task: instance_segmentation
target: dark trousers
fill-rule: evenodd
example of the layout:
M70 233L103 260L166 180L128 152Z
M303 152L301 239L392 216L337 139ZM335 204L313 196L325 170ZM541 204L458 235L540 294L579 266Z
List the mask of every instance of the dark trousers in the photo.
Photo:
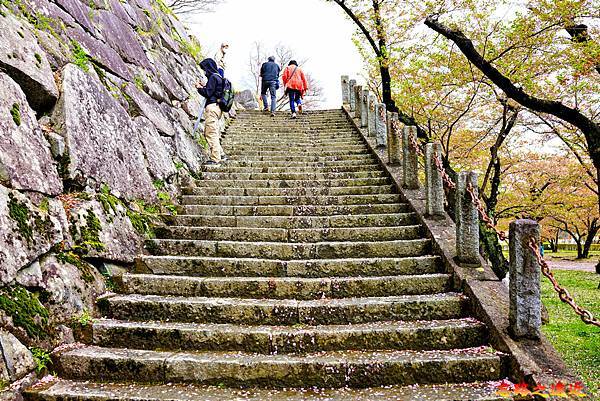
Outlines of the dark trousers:
M299 90L289 89L288 88L288 92L290 104L290 109L292 113L296 113L296 105L300 105L302 104L301 93Z

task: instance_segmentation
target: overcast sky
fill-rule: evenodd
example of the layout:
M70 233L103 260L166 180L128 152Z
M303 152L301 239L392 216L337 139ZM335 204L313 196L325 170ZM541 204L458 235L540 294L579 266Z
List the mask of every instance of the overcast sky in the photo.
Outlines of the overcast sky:
M228 42L230 46L227 61L228 68L226 74L238 90L247 88L248 60L255 41L263 42L267 50L280 43L296 51L296 60L308 59L305 69L321 82L324 90L323 106L329 108L337 108L341 106L340 75L358 76L362 68L362 60L352 41L352 36L355 30L351 22L347 20L339 6L320 0L227 0L224 4L218 5L213 13L197 15L188 19L188 26L203 45L204 54L213 57L222 42Z

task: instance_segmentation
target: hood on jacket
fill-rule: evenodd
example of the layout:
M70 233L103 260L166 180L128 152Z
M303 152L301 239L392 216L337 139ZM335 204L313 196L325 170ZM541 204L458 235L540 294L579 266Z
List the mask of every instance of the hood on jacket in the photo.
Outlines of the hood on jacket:
M207 78L214 74L218 74L218 68L216 62L211 58L207 58L200 63L200 68L204 71L207 76Z

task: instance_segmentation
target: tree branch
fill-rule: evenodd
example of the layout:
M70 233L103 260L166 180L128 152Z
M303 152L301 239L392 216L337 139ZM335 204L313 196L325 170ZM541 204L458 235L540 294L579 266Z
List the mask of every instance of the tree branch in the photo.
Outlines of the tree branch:
M538 98L527 93L515 84L487 61L482 56L475 48L472 41L459 30L452 29L439 22L437 15L431 15L426 18L425 25L432 29L456 44L468 60L481 71L511 99L532 110L552 115L561 119L573 125L582 131L586 139L594 165L600 168L600 126L578 110L567 106L560 102Z

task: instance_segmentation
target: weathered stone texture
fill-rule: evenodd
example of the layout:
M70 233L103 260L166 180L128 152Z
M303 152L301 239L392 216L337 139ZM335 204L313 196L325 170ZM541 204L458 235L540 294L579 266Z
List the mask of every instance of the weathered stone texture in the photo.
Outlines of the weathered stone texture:
M50 65L42 49L38 43L28 24L21 21L11 14L5 14L5 16L0 15L0 54L0 71L4 71L21 86L32 108L39 112L48 110L52 107L58 97L58 91Z
M165 181L177 173L177 171L173 162L173 157L168 150L168 146L150 121L144 117L139 117L134 120L134 127L144 148L144 154L147 162L148 170L154 179L159 179Z
M153 199L156 193L153 187L151 178L145 167L143 148L134 129L129 115L101 84L97 77L86 73L74 65L68 65L63 72L63 94L58 105L58 109L53 116L57 131L65 137L69 151L70 161L68 172L71 179L78 180L81 176L93 178L98 183L106 183L114 190L128 197L135 198Z
M82 260L78 266L61 262L54 256L49 256L41 259L40 263L41 278L39 286L50 294L44 304L49 312L50 323L59 323L71 322L73 318L82 314L84 310L93 311L95 299L105 291L104 280L95 267Z
M52 195L56 195L62 192L62 184L55 164L52 159L49 146L42 133L32 109L30 109L25 95L17 84L7 75L0 73L0 133L0 182L15 189L39 192Z
M132 263L137 255L141 254L143 247L143 239L139 232L135 230L130 220L127 216L125 207L119 204L115 206L115 209L109 207L108 210L99 202L94 200L81 203L71 211L71 221L75 229L74 240L76 243L81 240L81 232L94 232L90 222L96 218L101 228L97 233L99 242L103 245L97 249L88 246L88 256L125 263Z
M259 108L258 100L254 94L251 90L245 90L240 92L235 95L235 100L238 105L242 108L246 110L255 110Z
M144 92L140 90L130 83L125 88L125 92L131 99L141 114L151 121L158 131L163 135L172 137L176 134L172 123L169 119L163 112L158 103Z
M91 21L89 17L93 15L91 8L89 7L89 3L83 2L79 0L54 0L60 7L68 12L75 20L75 21L87 31L91 33L97 32Z
M29 371L33 370L35 366L35 362L32 354L15 336L8 332L0 329L0 351L2 355L0 355L0 381L8 382L20 379L26 375Z
M464 171L458 173L458 178L456 196L456 227L457 257L459 262L467 266L480 266L479 241L479 217L477 209L473 203L472 198L467 188L471 187L475 195L478 196L478 179L477 173L469 171Z
M40 256L48 252L52 246L64 239L66 234L64 226L66 218L65 213L59 201L48 199L46 208L38 208L24 195L16 191L12 191L4 187L0 186L0 241L0 283L9 283L15 279L19 270L30 264Z
M522 219L511 222L509 238L510 266L509 296L510 300L509 318L511 334L517 338L525 338L538 339L541 335L542 315L542 308L540 282L540 266L535 255L529 247L529 240L534 239L538 244L540 240L540 226L535 220Z
M71 28L67 30L69 37L78 42L80 45L93 59L97 63L107 70L125 80L133 80L133 74L132 74L120 55L112 48L83 30L78 28Z
M149 60L145 53L143 48L138 39L138 36L131 26L127 24L110 12L102 10L97 12L97 25L100 32L107 44L118 52L124 60L142 67L151 68Z

